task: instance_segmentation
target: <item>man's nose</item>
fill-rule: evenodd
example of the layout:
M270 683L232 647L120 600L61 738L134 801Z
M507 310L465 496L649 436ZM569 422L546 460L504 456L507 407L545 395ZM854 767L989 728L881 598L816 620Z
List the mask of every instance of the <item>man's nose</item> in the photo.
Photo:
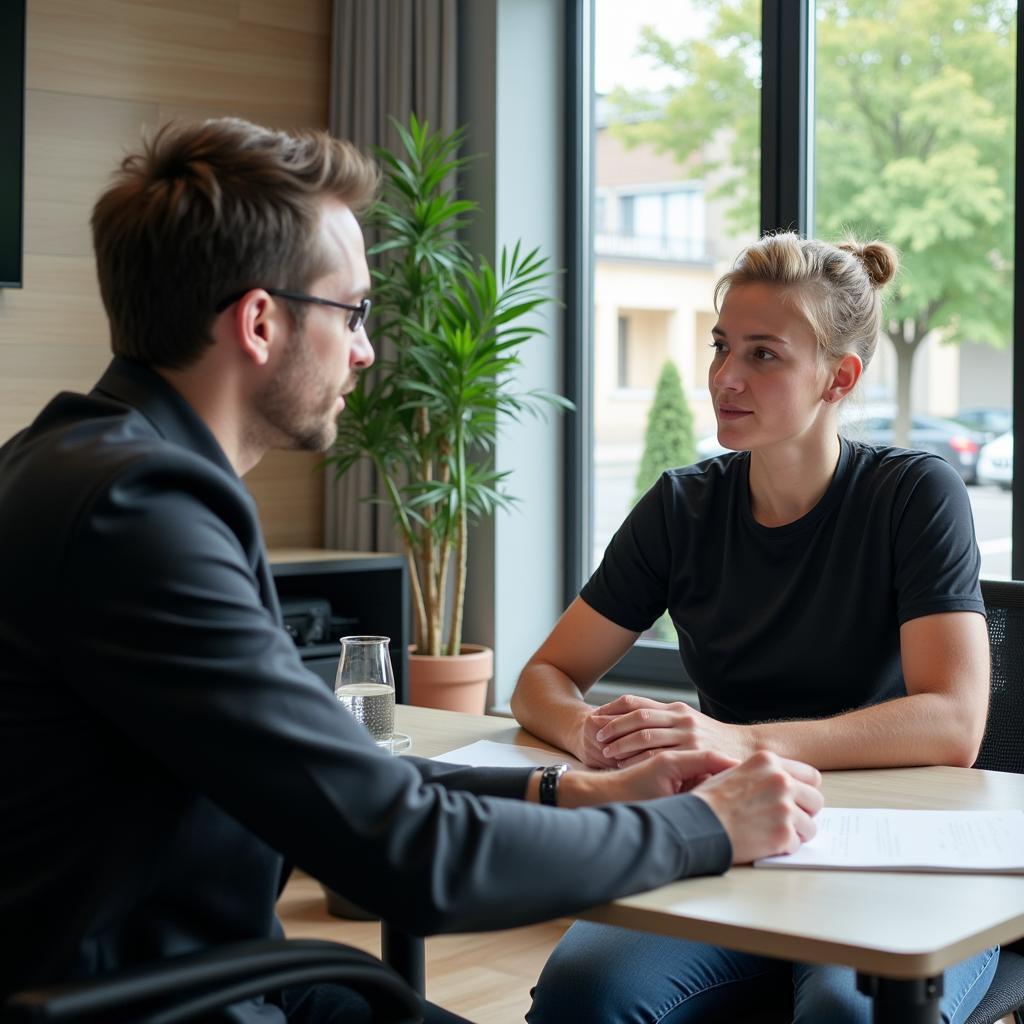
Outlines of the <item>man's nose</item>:
M353 342L351 352L350 365L355 368L364 369L369 368L375 362L375 355L373 347L369 339L365 326L361 326Z

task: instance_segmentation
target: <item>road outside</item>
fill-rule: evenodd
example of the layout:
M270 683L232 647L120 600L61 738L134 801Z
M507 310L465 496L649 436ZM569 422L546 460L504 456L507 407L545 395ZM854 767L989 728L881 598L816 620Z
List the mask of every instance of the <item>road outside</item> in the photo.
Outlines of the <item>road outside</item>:
M1009 579L1011 575L1011 497L1009 493L995 486L972 486L968 488L974 516L976 532L981 556L981 574L983 578ZM627 458L611 458L595 467L594 521L595 527L593 566L597 565L610 538L628 511L633 495L636 453L632 451Z
M977 486L968 488L974 514L975 528L981 553L981 574L983 578L1011 579L1011 494L995 486Z

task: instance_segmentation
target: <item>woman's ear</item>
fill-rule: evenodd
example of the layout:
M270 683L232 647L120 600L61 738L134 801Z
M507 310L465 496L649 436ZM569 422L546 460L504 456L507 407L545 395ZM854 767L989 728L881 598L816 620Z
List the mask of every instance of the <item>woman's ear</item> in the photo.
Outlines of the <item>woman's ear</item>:
M859 356L853 353L847 353L839 361L832 372L823 397L826 402L836 403L846 396L856 385L863 371L863 364Z

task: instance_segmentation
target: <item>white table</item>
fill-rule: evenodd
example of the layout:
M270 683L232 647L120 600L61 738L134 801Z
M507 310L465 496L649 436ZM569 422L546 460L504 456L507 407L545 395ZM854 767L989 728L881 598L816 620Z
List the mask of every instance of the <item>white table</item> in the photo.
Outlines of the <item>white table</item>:
M723 876L688 879L591 909L577 915L590 920L794 960L845 965L857 971L863 988L876 996L875 1021L936 1021L942 970L992 945L1008 943L1024 936L1024 876L759 869L735 867ZM829 772L823 780L827 803L836 806L957 809L1024 809L1024 776L955 768L922 768ZM400 706L397 727L413 737L412 753L427 757L481 739L554 749L506 720Z

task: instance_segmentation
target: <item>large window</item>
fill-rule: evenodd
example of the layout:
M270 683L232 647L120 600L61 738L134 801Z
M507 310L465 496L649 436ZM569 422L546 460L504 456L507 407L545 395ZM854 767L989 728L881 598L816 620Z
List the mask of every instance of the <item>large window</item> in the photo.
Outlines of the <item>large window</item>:
M902 251L902 271L888 294L886 322L876 355L861 384L861 401L874 404L878 439L939 452L951 461L968 481L985 578L1011 577L1011 479L1005 441L983 453L983 444L1008 431L1012 398L1013 174L1015 27L1016 4L1010 0L950 0L933 6L900 0L815 0L813 233L829 239L851 230L863 238L883 237Z
M682 390L661 388L661 400L687 404L693 424L691 440L674 454L681 465L696 458L696 442L714 433L715 425L707 388L713 283L738 249L757 234L760 39L757 9L742 39L725 32L720 15L707 5L676 0L646 0L624 4L616 0L595 0L593 185L595 217L589 255L593 270L593 442L591 458L594 522L586 572L594 569L612 533L649 482L642 473L646 426L665 365L671 363L681 378ZM699 59L743 86L722 106L711 85L684 86L686 63ZM666 637L662 626L650 640Z
M576 355L590 370L579 375L581 413L585 416L570 506L590 511L574 564L577 587L596 566L612 533L647 484L653 461L688 463L715 451L715 422L707 388L713 284L741 248L764 230L787 227L833 240L847 232L890 240L904 256L902 272L890 291L883 336L851 413L851 427L879 443L903 444L938 452L958 468L970 488L985 577L1011 576L1013 351L1014 161L1017 7L1015 0L944 0L936 5L904 0L580 0L593 24L591 64L578 70L590 80L587 174L580 174L593 217L581 243L588 317L582 318ZM618 670L624 679L680 684L672 629L663 621L651 630ZM645 431L653 409L670 408L691 423L671 454Z

